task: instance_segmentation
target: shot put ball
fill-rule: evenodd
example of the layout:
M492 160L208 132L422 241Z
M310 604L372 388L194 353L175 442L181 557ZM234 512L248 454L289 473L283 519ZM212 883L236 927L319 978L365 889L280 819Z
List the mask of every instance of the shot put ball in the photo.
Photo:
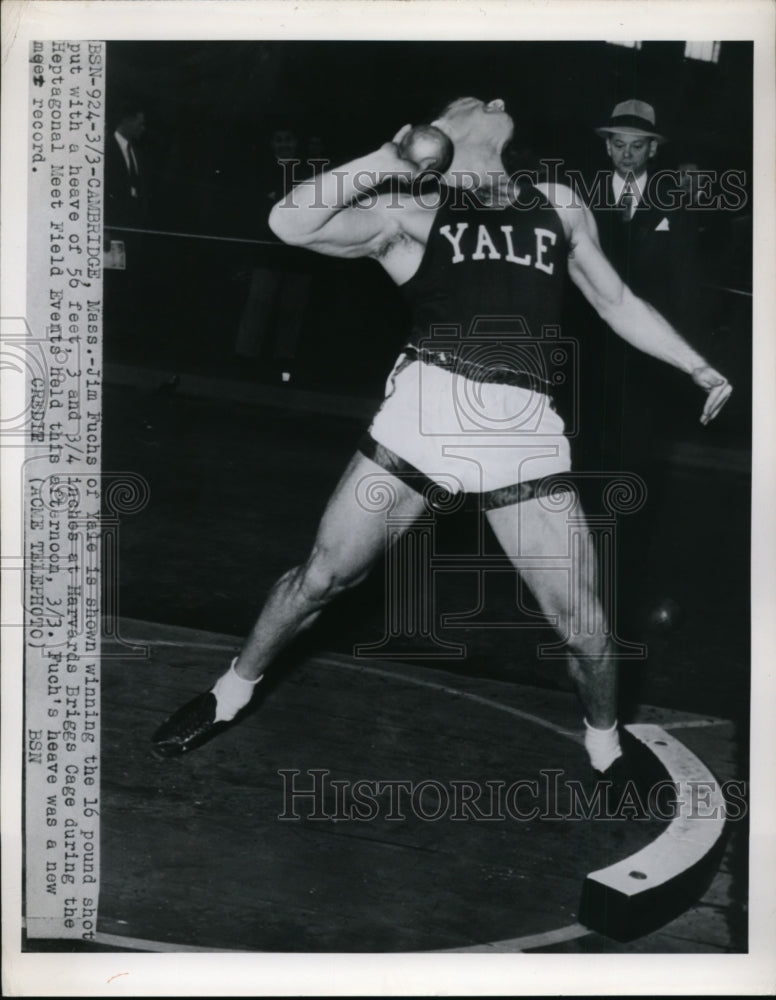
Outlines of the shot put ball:
M401 141L399 147L399 155L420 168L423 172L432 170L443 174L449 167L453 158L454 149L452 141L444 132L432 125L422 124L413 127Z

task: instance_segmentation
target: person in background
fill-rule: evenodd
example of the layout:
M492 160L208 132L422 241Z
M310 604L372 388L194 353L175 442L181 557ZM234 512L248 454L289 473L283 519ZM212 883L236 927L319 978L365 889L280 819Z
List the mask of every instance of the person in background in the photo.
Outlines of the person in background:
M126 102L119 106L115 116L115 127L106 140L104 176L105 200L105 216L107 225L134 227L140 228L145 223L148 209L148 184L147 173L140 141L145 134L147 127L145 110L138 102Z
M311 286L310 274L299 267L292 254L281 245L271 247L263 246L258 250L258 258L252 268L249 289L239 322L234 352L242 359L254 360L270 369L277 367L290 368L296 356L302 332ZM267 161L256 182L259 200L258 239L277 242L269 227L268 218L270 210L306 172L306 166L300 162L300 142L297 132L289 127L278 127L269 137Z
M666 484L666 442L675 436L676 412L683 400L682 385L675 372L617 336L582 304L584 312L581 329L585 391L574 465L583 471L616 474L624 470L639 475L647 489L643 508L621 519L617 528L617 588L620 612L617 623L623 637L634 638L644 631L646 623L661 619L663 605L673 608L672 621L680 618L665 579L648 583L645 577L657 515ZM700 274L696 221L673 170L659 176L656 167L658 152L667 140L657 127L654 107L634 98L615 105L609 120L594 130L603 140L612 168L594 194L590 204L602 250L622 280L697 347L701 332Z
M150 194L149 171L142 147L142 141L147 128L144 106L138 101L126 100L118 105L112 118L113 127L106 136L104 170L104 200L105 300L107 333L117 342L125 339L129 344L142 320L140 309L145 296L144 251L143 230L148 224Z

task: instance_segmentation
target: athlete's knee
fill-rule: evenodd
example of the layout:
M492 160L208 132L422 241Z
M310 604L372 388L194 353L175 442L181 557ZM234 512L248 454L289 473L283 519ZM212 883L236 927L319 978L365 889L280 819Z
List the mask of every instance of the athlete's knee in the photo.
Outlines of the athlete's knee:
M572 635L567 640L567 648L574 658L572 665L576 661L584 668L587 664L599 661L607 656L610 645L608 635L602 630L587 633Z
M597 659L605 653L609 644L608 633L603 615L599 607L591 617L582 616L586 624L584 628L580 628L580 614L573 609L567 608L551 611L556 631L569 653L583 659Z
M305 564L295 569L294 585L303 599L315 605L324 605L358 584L364 579L367 573L350 566L332 550L316 545Z

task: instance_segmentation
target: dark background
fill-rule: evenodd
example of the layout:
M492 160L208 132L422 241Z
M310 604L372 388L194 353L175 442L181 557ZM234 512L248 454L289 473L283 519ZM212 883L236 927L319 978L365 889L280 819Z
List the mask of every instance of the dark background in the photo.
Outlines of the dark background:
M156 214L160 221L195 224L193 231L252 237L251 183L270 130L288 124L304 135L321 135L329 158L338 163L374 148L391 137L404 122L429 121L450 99L468 94L503 97L516 123L516 146L542 157L561 158L572 167L587 170L608 166L602 142L591 131L607 120L615 103L635 96L655 106L660 129L671 139L660 164L667 167L688 158L704 169L739 168L751 176L752 44L724 42L717 65L684 58L684 42L645 43L640 51L603 43L313 42L108 43L108 99L132 96L144 102L149 122L147 141L157 163Z

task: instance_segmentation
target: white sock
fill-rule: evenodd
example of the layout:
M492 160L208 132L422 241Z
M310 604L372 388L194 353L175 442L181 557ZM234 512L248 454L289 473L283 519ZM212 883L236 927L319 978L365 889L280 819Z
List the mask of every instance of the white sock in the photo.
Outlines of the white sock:
M261 676L254 681L246 680L238 676L234 669L237 658L236 656L231 662L229 670L219 678L211 690L217 700L215 722L231 721L235 716L252 698L256 685L262 678Z
M622 755L619 739L617 721L610 729L598 729L591 726L585 718L585 734L584 743L594 769L603 772L617 759Z

